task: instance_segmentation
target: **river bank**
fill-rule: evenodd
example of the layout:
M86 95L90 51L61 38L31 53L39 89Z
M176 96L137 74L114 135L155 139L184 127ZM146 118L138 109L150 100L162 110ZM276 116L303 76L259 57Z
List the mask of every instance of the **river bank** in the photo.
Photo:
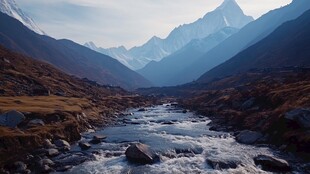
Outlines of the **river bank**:
M182 106L203 115L207 115L212 121L212 130L219 130L245 133L248 132L250 137L252 132L260 136L249 144L270 144L287 153L292 153L310 163L310 153L309 149L310 145L309 123L310 117L310 98L309 94L310 90L309 72L284 72L260 73L250 73L229 77L216 81L208 86L217 86L219 90L211 89L202 91L197 91L195 95L179 100Z
M236 141L234 135L228 132L216 131L210 130L209 123L212 121L206 117L189 112L185 112L184 109L169 105L161 105L139 110L129 110L131 114L119 119L116 124L94 132L83 134L80 142L84 143L91 142L95 136L104 135L105 137L100 143L96 144L88 143L92 146L82 150L81 143L77 143L71 147L71 150L59 156L51 159L57 164L72 165L76 162L72 169L64 172L65 173L130 173L149 173L153 174L162 173L249 173L270 173L265 169L263 170L257 161L260 156L269 157L284 165L280 168L286 171L285 165L289 166L289 170L295 172L301 172L297 163L296 159L289 155L265 146L254 146L241 144ZM131 146L140 143L147 145L157 155L159 159L149 164L143 164L131 161L126 152Z
M65 141L71 144L81 139L81 134L86 131L95 130L99 128L113 124L118 118L124 116L123 112L130 108L149 106L155 101L135 95L124 95L122 96L111 96L105 97L100 100L90 100L86 98L80 98L52 96L43 96L33 97L29 96L15 97L0 97L1 102L0 107L4 113L13 109L25 116L15 128L6 127L0 126L0 152L1 158L0 163L4 170L3 172L8 171L12 172L19 170L20 166L13 164L17 161L23 162L28 167L22 169L25 171L30 170L41 174L41 170L48 171L51 169L43 169L44 165L39 165L32 160L39 161L48 157L52 157L68 150L61 145L56 147L54 142L61 141Z

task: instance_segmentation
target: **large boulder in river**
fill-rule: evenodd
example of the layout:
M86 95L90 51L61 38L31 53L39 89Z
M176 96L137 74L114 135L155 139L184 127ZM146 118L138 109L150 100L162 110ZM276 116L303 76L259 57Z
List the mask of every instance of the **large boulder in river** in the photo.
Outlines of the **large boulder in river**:
M289 122L294 122L299 126L302 128L306 129L310 129L310 109L300 108L302 109L295 109L290 111L285 114L284 118Z
M257 142L257 141L263 137L263 134L259 132L246 130L241 132L236 136L237 143L238 142L244 144L253 144Z
M148 146L144 144L139 143L137 144L132 145L126 150L125 154L128 160L132 162L135 162L143 164L151 164L157 161L159 158L155 152Z
M266 155L260 155L254 158L254 160L255 164L261 166L263 170L274 172L286 172L291 170L290 166L287 161L270 156Z
M1 115L0 116L0 126L10 127L13 128L18 127L16 126L20 124L20 123L26 119L24 115L24 114L21 113L17 111L13 110L8 112L7 112Z

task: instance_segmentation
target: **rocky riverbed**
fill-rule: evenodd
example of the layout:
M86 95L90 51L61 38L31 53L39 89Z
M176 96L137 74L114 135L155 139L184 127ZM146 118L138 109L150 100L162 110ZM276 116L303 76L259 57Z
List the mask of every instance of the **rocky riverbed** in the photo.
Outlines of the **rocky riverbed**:
M207 117L196 115L192 113L168 104L139 110L130 110L128 116L120 118L116 124L107 128L93 132L85 133L80 141L71 147L69 151L66 151L57 156L45 160L52 162L49 166L55 171L62 173L149 173L268 173L279 172L306 173L302 170L306 165L301 163L291 155L285 154L264 144L254 146L238 143L234 132L228 132L214 131L210 130L210 121Z

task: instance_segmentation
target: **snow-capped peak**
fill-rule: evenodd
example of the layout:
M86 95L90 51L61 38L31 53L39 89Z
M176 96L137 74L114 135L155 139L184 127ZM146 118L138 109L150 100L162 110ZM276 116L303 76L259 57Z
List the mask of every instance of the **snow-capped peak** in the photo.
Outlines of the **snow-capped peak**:
M219 7L212 11L207 13L204 17L200 18L192 23L180 25L173 30L166 38L161 38L154 36L150 39L144 44L140 46L136 46L126 51L118 49L108 48L110 49L100 49L99 52L109 55L117 59L121 62L125 62L126 61L125 65L135 70L140 69L144 66L151 61L158 61L167 56L175 52L180 49L186 45L191 41L195 39L201 39L205 38L210 35L216 33L222 29L228 27L232 27L237 29L241 28L253 20L253 18L245 15L235 0L225 0Z
M35 32L42 35L46 35L45 32L40 29L35 23L32 18L31 18L19 8L15 0L0 0L0 12L4 13L18 20L23 23L26 27Z
M238 7L241 11L241 9L235 0L224 0L224 2L216 9L221 10L229 8L233 8Z

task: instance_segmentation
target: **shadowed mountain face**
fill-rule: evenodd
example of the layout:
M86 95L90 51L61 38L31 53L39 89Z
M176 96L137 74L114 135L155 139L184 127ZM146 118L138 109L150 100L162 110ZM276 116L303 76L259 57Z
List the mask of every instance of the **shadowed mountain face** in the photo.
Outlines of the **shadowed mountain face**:
M193 40L185 46L183 48L158 62L152 61L142 69L137 71L138 72L157 86L170 86L182 84L192 80L193 79L180 78L176 78L180 72L184 71L184 68L196 61L198 58L233 34L234 34L239 30L235 28L227 27L221 30L202 39L197 39Z
M15 53L4 48L0 45L0 74L1 72L0 81L5 83L0 83L0 96L25 96L48 95L48 93L55 95L71 97L83 97L90 96L93 98L102 98L111 95L119 94L124 95L129 94L121 88L112 88L108 86L101 86L93 82L86 79L80 79L76 77L67 74L47 63L39 61L23 55Z
M298 18L292 21L287 22L282 25L267 37L245 50L233 57L233 58L218 66L206 73L197 80L200 82L207 82L212 80L215 78L221 78L226 76L233 75L239 73L243 73L251 69L255 69L274 68L292 66L301 66L310 67L310 10L309 10Z
M184 78L194 80L192 79L197 79L204 73L231 58L237 54L241 51L256 43L262 39L267 36L283 23L290 20L295 19L309 9L310 9L310 4L308 0L294 0L291 4L281 8L271 11L260 18L250 23L243 28L237 33L227 39L214 48L209 51L199 58L193 64L189 65L185 68L183 72L179 73L175 78L178 80Z
M139 87L146 87L152 84L137 73L129 69L114 59L110 57L91 50L87 48L68 40L56 40L47 36L42 36L35 33L27 28L20 22L0 12L0 44L9 49L52 64L64 71L70 74L80 77L84 77L102 84L114 85L123 87L127 89L131 89Z
M91 42L84 45L97 51L108 55L117 59L125 65L135 70L143 68L146 64L152 61L159 61L163 58L168 56L177 51L186 45L194 39L202 39L226 27L241 28L253 20L253 18L244 14L242 10L234 0L225 0L220 6L213 11L208 13L203 17L192 23L188 24L181 25L177 27L169 34L167 38L163 39L159 38L155 36L151 38L148 42L141 46L136 46L129 50L127 50L123 47L105 49L103 48L98 48Z

